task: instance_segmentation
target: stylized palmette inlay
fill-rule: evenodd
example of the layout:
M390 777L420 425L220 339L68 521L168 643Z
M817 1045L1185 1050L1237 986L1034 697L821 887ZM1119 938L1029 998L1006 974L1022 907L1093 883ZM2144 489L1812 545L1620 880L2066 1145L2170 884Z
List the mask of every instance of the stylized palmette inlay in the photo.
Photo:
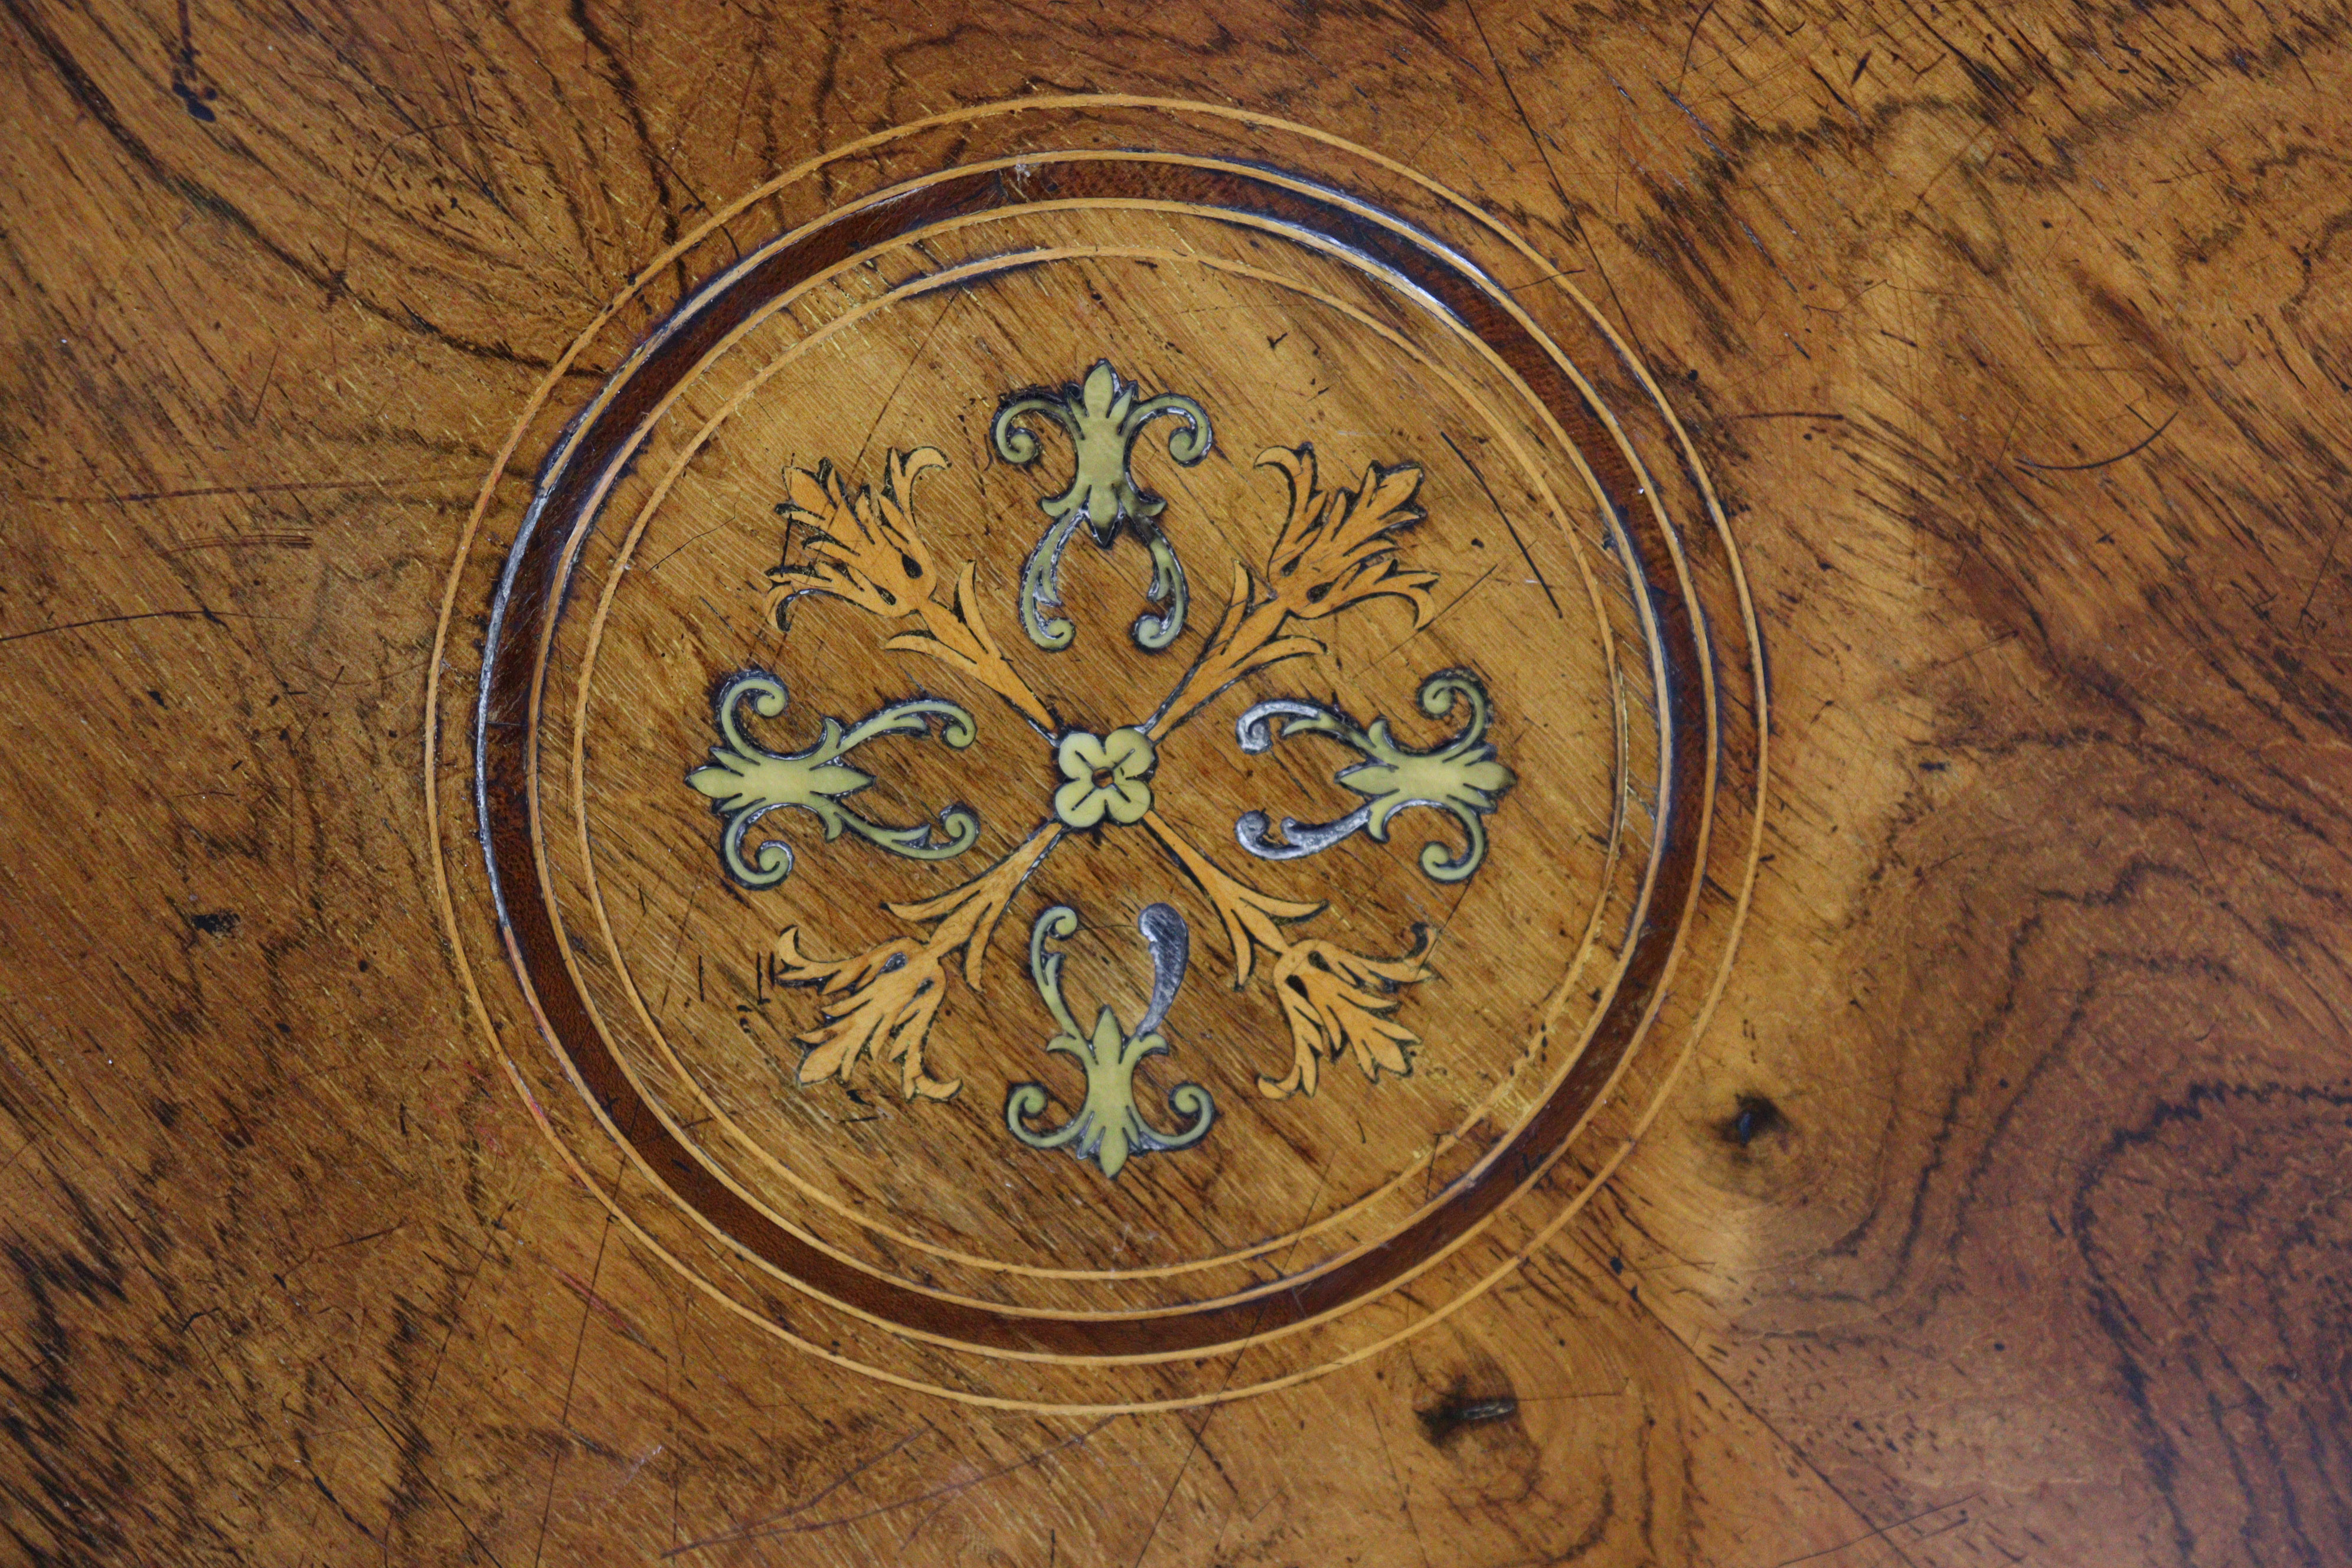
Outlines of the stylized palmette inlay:
M1122 1029L1109 1006L1100 1008L1092 1032L1083 1031L1063 998L1060 981L1062 956L1046 946L1050 940L1066 940L1079 930L1078 916L1070 907L1057 905L1041 913L1032 928L1030 970L1039 996L1061 1029L1045 1049L1076 1058L1086 1068L1086 1088L1081 1106L1061 1127L1049 1132L1032 1131L1025 1120L1042 1115L1050 1101L1045 1086L1033 1082L1014 1085L1006 1098L1006 1125L1023 1142L1038 1149L1066 1148L1076 1158L1095 1161L1107 1177L1116 1178L1130 1153L1180 1150L1201 1142L1216 1115L1212 1096L1197 1083L1180 1083L1168 1095L1171 1110L1193 1120L1176 1133L1162 1133L1142 1120L1136 1102L1133 1074L1143 1058L1170 1049L1157 1030L1174 1000L1189 965L1189 928L1172 906L1155 902L1141 912L1138 924L1150 948L1155 975L1147 1010L1131 1032Z
M1067 834L1141 828L1206 900L1227 940L1236 990L1250 985L1263 953L1292 1047L1287 1069L1257 1079L1268 1098L1315 1092L1323 1063L1351 1058L1369 1079L1411 1073L1417 1036L1400 1017L1405 988L1428 980L1429 931L1417 926L1405 952L1381 955L1288 932L1328 906L1273 897L1228 872L1158 809L1158 796L1186 784L1161 769L1160 746L1217 695L1254 671L1325 650L1304 628L1377 598L1402 600L1419 630L1433 619L1435 576L1400 559L1400 532L1421 519L1419 467L1368 465L1354 489L1323 485L1312 447L1269 448L1258 461L1285 477L1290 502L1260 567L1238 562L1223 616L1158 700L1139 703L1136 721L1098 733L1062 726L1052 701L1005 658L984 616L975 563L961 566L950 595L914 514L913 482L948 461L933 448L889 454L880 491L853 484L828 463L790 474L782 513L797 531L802 558L774 569L767 605L781 630L801 595L824 595L909 628L887 638L887 650L929 657L982 683L1052 742L1055 776L1040 780L1039 818L1018 847L954 889L886 910L927 935L901 936L836 959L814 956L796 925L777 939L777 977L818 990L818 1021L801 1035L800 1082L850 1081L860 1059L895 1067L907 1099L952 1098L962 1083L930 1072L926 1054L950 966L977 986L993 932L1022 887ZM1384 718L1366 726L1323 704L1278 698L1250 708L1237 728L1241 753L1262 754L1279 737L1320 733L1360 753L1336 779L1364 802L1351 813L1318 826L1286 818L1277 843L1263 812L1240 818L1239 846L1267 860L1306 857L1359 831L1386 844L1391 817L1416 805L1451 814L1466 837L1462 851L1424 846L1421 868L1441 882L1470 879L1488 853L1486 825L1515 781L1486 738L1492 701L1475 674L1449 668L1423 681L1419 704L1432 718L1467 709L1462 731L1428 751L1399 743ZM1078 460L1069 489L1040 504L1053 521L1024 568L1017 611L1034 643L1051 654L1069 648L1075 628L1038 612L1058 603L1057 562L1078 521L1106 548L1130 531L1152 551L1155 599L1170 609L1136 626L1138 646L1155 655L1169 648L1183 626L1184 578L1159 521L1168 503L1137 487L1127 469L1136 435L1160 415L1183 419L1170 453L1180 464L1199 461L1210 441L1208 415L1189 397L1141 398L1103 361L1079 384L1004 399L992 437L1007 461L1034 461L1038 445L1018 418L1047 415L1070 433ZM977 841L978 821L960 805L911 827L879 825L840 803L874 780L843 760L855 746L885 734L923 734L934 718L951 749L971 747L978 729L968 711L938 699L910 695L848 728L830 718L809 750L785 756L751 743L738 726L739 701L772 719L786 701L781 681L754 670L719 687L712 716L723 740L688 778L727 823L719 851L729 873L750 887L772 886L793 868L790 847L773 840L745 859L743 833L765 814L788 805L818 816L829 841L848 833L900 857L948 860ZM1042 1085L1017 1085L1007 1103L1006 1126L1032 1147L1068 1147L1115 1178L1129 1152L1185 1147L1205 1133L1214 1109L1205 1090L1184 1085L1171 1103L1195 1121L1180 1134L1159 1133L1136 1112L1131 1081L1137 1062L1168 1047L1158 1031L1184 969L1189 930L1171 906L1154 903L1144 914L1159 981L1147 1021L1126 1032L1106 1007L1091 1031L1079 1028L1060 998L1058 957L1043 944L1076 929L1076 913L1058 905L1034 925L1030 965L1040 998L1060 1029L1049 1047L1087 1065L1085 1100L1055 1132L1032 1130L1049 1104Z
M1365 729L1337 710L1303 700L1278 699L1254 705L1235 723L1240 748L1252 754L1266 752L1276 738L1309 733L1328 735L1356 750L1364 759L1341 770L1335 780L1363 798L1365 803L1338 820L1312 825L1286 817L1282 824L1283 843L1269 842L1267 815L1255 810L1236 820L1236 837L1244 848L1265 859L1294 859L1317 853L1360 831L1385 843L1391 816L1412 805L1443 810L1454 816L1467 837L1465 849L1451 857L1440 844L1425 845L1419 860L1424 872L1438 881L1467 880L1483 862L1487 846L1482 819L1495 810L1516 779L1511 770L1496 760L1496 748L1483 740L1490 717L1490 701L1483 686L1470 671L1455 669L1431 676L1418 694L1422 708L1433 717L1445 716L1461 701L1470 710L1464 731L1442 747L1418 752L1395 742L1385 717Z
M1165 416L1185 422L1169 437L1170 457L1185 467L1199 463L1210 451L1213 437L1206 413L1195 400L1176 394L1139 399L1106 360L1097 363L1082 384L1008 395L992 424L992 441L999 458L1018 467L1036 462L1042 449L1034 435L1018 421L1029 414L1047 417L1068 434L1075 451L1075 470L1068 489L1038 503L1051 521L1024 565L1020 607L1024 630L1038 647L1053 651L1068 647L1075 635L1071 622L1044 613L1060 606L1059 568L1068 542L1080 523L1087 523L1098 547L1108 551L1123 530L1147 545L1154 568L1146 598L1169 606L1161 615L1140 617L1131 629L1138 645L1155 651L1168 647L1182 630L1189 599L1186 580L1176 552L1157 521L1168 503L1134 484L1129 465L1132 449L1149 422Z
M975 815L960 805L941 812L938 826L926 823L900 827L885 826L841 804L843 798L869 787L875 778L847 764L846 755L870 739L890 734L926 735L930 719L940 719L945 743L959 750L971 744L976 733L970 713L950 701L922 698L894 704L845 729L837 718L825 717L819 739L805 751L787 755L772 752L749 740L739 727L738 705L746 700L764 718L782 715L789 700L784 685L766 671L751 670L728 680L714 698L714 716L724 740L710 750L711 761L688 773L688 784L712 799L714 811L727 823L721 840L721 861L739 881L754 888L772 885L790 874L794 860L789 845L778 839L763 842L750 861L741 853L745 833L768 813L785 806L803 810L820 818L828 842L848 831L893 854L921 859L947 859L961 854L976 842L980 826Z

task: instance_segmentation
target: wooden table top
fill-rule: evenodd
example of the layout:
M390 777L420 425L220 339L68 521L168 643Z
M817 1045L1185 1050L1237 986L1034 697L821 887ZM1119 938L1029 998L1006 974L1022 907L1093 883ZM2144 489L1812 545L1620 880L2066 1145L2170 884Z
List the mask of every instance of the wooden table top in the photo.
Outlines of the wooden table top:
M2351 1186L2352 835L2347 113L2343 23L2271 8L1397 5L1086 7L402 3L345 9L7 0L0 251L0 708L10 740L0 874L0 1555L33 1563L1530 1565L2313 1564L2352 1560Z

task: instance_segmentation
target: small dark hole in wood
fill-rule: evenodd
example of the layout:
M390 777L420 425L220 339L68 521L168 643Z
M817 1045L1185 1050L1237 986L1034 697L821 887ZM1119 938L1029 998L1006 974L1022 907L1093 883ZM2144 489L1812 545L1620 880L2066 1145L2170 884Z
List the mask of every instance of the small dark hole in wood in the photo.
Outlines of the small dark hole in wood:
M1720 1125L1721 1136L1745 1149L1757 1139L1787 1129L1787 1120L1772 1101L1760 1094L1748 1093L1738 1097L1734 1115Z
M1465 1385L1457 1384L1454 1391L1433 1407L1416 1412L1429 1443L1442 1447L1466 1427L1509 1419L1517 1414L1518 1402L1514 1394L1474 1396L1468 1394Z

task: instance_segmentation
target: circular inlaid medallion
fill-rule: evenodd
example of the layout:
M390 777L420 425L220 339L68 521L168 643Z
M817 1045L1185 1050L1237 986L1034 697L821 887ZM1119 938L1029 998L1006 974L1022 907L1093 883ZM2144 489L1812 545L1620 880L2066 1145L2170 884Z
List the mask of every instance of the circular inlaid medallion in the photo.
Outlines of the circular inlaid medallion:
M517 426L458 548L434 691L430 776L452 940L487 1027L561 1155L646 1252L801 1349L908 1385L991 1404L1112 1409L1232 1398L1361 1358L1472 1300L1569 1219L1637 1138L1720 990L1755 866L1764 741L1760 655L1732 542L1667 399L1572 279L1490 216L1405 168L1299 127L1208 106L1082 98L964 110L845 147L753 193L656 264L588 328Z

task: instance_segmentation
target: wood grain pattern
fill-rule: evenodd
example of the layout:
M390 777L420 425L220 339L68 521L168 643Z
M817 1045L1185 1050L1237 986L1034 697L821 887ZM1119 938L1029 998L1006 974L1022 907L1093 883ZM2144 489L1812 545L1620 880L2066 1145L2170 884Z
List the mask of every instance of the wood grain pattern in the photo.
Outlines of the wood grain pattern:
M2342 1153L2352 1102L2346 1027L2347 471L2346 18L2263 5L1418 5L1075 9L425 4L320 9L6 1L0 622L11 852L0 858L1 1531L23 1562L1507 1563L2325 1563L2352 1555ZM470 1016L436 909L421 734L442 587L478 486L564 349L667 247L793 164L928 114L1063 91L1204 100L1316 126L1467 194L1566 271L1659 378L1729 510L1770 654L1772 795L1752 919L1698 1051L1591 1205L1511 1277L1442 1323L1330 1375L1239 1402L1135 1415L980 1410L891 1389L781 1347L658 1262L553 1155ZM665 268L613 325L630 342L671 311L691 278ZM616 366L594 355L563 368L551 405L577 406ZM1134 584L1117 577L1093 623L1124 626Z

